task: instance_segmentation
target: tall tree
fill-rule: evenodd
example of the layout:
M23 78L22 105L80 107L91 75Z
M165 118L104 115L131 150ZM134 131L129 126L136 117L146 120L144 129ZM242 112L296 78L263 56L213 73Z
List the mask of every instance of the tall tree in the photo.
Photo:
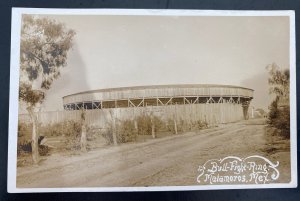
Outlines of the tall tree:
M282 98L287 99L289 98L290 86L289 88L290 80L290 73L289 69L287 69L281 70L279 66L277 64L273 63L274 64L271 64L266 67L269 73L269 75L268 82L270 86L269 90L270 94L275 94L278 98Z
M33 162L37 164L39 160L38 145L37 117L35 111L38 107L44 101L46 92L51 86L54 80L60 76L60 68L67 66L67 52L71 49L73 38L75 34L75 31L71 29L67 29L64 24L58 22L47 18L42 18L30 15L23 15L22 19L20 53L20 74L19 97L20 101L26 102L26 108L30 116L32 124L32 142L31 140Z
M275 98L269 107L269 119L268 124L280 130L283 137L288 138L290 137L290 109L289 102L290 86L289 88L290 82L290 73L289 69L282 70L276 64L272 64L266 67L269 72L269 77L268 81L270 88L270 94L276 95L275 96Z

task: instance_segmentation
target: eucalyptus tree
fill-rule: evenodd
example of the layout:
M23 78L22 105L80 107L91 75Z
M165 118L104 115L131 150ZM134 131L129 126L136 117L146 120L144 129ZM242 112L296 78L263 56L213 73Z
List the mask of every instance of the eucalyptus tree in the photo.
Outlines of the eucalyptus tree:
M39 160L38 145L38 136L37 127L38 123L36 114L36 110L43 102L46 96L46 92L51 86L54 80L59 77L61 68L67 66L67 58L69 50L72 48L72 42L75 35L75 31L67 28L64 24L52 19L30 15L23 15L21 27L20 50L20 75L19 96L19 100L24 102L32 123L32 138L31 142L33 163L37 164Z

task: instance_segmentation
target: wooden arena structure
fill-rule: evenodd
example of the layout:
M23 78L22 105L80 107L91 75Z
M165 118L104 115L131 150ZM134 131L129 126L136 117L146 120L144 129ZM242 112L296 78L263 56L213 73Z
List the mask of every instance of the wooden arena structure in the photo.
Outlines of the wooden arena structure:
M242 108L244 118L246 119L248 115L248 107L253 97L253 90L248 88L236 86L224 85L192 84L184 85L162 85L142 86L115 88L111 88L87 91L64 96L63 101L64 110L70 111L77 110L84 108L87 110L95 110L111 108L125 108L156 107L165 107L171 105L194 105L203 104L207 105L216 104L236 105Z
M167 122L171 120L175 122L194 122L201 121L206 122L210 125L216 125L226 123L235 122L249 118L248 111L250 102L253 98L253 89L236 86L222 85L208 85L198 84L196 85L161 85L129 87L102 89L82 92L65 96L63 98L63 106L64 110L60 111L37 112L38 120L41 124L52 124L71 120L76 121L80 121L83 107L85 109L86 117L86 123L101 128L106 128L108 123L112 121L112 114L114 114L114 118L119 121L126 120L131 120L135 121L139 116L146 115L154 115ZM30 122L29 114L22 114L18 116L21 121Z

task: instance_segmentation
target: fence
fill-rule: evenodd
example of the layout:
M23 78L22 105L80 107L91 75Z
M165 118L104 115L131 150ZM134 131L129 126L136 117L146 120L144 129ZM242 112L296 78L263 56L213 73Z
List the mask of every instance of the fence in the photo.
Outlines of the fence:
M120 108L115 108L96 110L86 110L86 123L89 125L93 125L99 128L106 128L108 124L112 119L111 115L112 110L114 116L117 121L120 120L130 119L132 120L139 116L143 114L150 114L152 113L157 116L166 121L169 119L172 119L178 121L183 120L188 122L199 121L199 120L207 122L210 125L217 125L215 124L234 122L244 119L242 106L240 104L224 103L217 103L213 104L196 104L178 105L156 106L142 107ZM61 122L68 120L80 121L81 115L81 111L77 110L72 111L64 111L42 112L37 113L38 118L38 122L42 124L51 124ZM29 123L30 119L29 115L25 114L19 114L19 122L25 122Z

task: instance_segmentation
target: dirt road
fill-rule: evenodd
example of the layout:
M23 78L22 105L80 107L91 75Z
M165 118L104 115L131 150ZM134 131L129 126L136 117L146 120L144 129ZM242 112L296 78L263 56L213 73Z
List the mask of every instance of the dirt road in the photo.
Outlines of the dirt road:
M78 156L63 156L56 154L49 157L42 164L37 167L19 167L17 171L17 187L77 187L142 186L183 185L198 185L195 180L199 174L197 170L198 166L203 164L210 159L230 156L246 157L252 155L259 155L267 157L271 160L278 160L282 164L279 168L279 172L285 172L280 177L279 182L285 182L289 181L289 152L282 152L279 154L269 155L263 151L266 145L264 120L259 120L251 120L238 122L204 130L197 132L193 132L157 139L150 140L142 143L126 144L114 147L110 146L92 151Z

